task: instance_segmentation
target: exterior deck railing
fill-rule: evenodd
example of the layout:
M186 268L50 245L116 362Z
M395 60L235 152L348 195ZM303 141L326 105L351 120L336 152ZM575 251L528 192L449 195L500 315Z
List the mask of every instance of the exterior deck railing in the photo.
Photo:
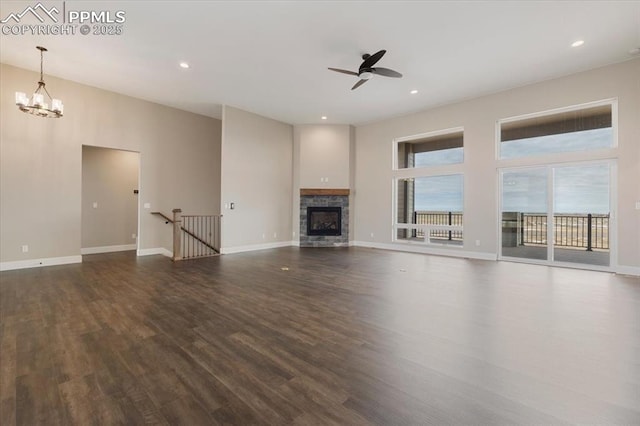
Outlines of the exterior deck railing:
M609 250L609 214L554 214L554 246L560 247L583 248L589 251L594 249ZM547 215L542 213L503 212L503 232L514 232L514 245L547 245ZM425 211L415 211L413 215L413 224L424 225L446 225L463 226L463 212ZM463 241L463 231L449 230L431 230L430 238L442 239L452 241ZM417 229L412 231L414 238L424 238L424 230Z
M577 248L584 248L588 251L595 249L609 250L609 214L554 214L554 246ZM547 245L547 214L525 213L519 213L520 245Z
M446 225L463 226L463 214L460 212L447 212L425 211L415 211L413 217L413 223L421 225ZM432 230L430 234L430 238L443 239L451 241L462 241L463 237L463 231L447 230ZM419 229L414 231L414 237L424 237L424 231Z

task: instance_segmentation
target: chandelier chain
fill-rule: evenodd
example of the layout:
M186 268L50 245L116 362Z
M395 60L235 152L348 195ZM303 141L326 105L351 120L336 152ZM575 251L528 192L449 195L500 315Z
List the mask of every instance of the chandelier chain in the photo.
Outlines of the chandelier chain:
M43 50L40 50L41 55L40 68L40 81L43 82L44 82L43 77Z

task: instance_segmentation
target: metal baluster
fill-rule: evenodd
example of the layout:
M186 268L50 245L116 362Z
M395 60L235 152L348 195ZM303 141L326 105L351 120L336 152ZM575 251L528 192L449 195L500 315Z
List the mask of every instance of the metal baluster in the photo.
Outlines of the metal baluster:
M592 222L592 215L590 212L587 216L587 251L592 251L592 228L591 230Z

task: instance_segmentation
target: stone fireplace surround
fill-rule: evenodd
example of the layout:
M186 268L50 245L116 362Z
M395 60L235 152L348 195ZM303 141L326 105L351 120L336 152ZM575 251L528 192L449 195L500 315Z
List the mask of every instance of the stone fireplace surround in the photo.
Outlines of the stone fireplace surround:
M300 189L300 247L325 247L348 246L349 236L349 189ZM341 235L337 236L311 236L307 235L307 207L341 207L342 212L341 223Z

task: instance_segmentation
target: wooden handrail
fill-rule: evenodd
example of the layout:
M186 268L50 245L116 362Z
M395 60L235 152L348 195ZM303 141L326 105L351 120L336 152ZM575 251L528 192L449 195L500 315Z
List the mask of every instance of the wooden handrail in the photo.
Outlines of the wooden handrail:
M165 219L166 223L165 221L166 224L171 223L173 224L174 222L173 220L162 213L160 212L151 212L151 214L158 215Z

